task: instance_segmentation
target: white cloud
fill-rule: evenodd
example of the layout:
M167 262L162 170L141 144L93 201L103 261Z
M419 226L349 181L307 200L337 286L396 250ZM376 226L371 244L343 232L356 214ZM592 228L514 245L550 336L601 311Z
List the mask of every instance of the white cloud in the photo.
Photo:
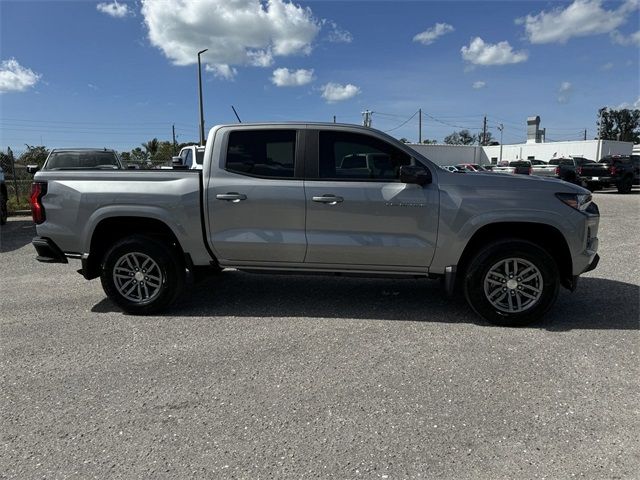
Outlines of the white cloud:
M640 96L631 104L628 102L624 102L616 106L612 107L611 108L615 110L628 109L640 109Z
M290 70L286 68L279 68L273 71L272 80L271 78L272 83L279 87L285 87L300 86L308 84L314 79L313 75L314 71L313 69L307 70L306 69Z
M614 43L625 46L640 46L640 30L627 36L624 35L618 31L613 31L611 34L611 38Z
M360 88L351 84L344 85L331 82L321 86L322 96L328 103L332 103L347 100L357 95L361 92Z
M600 67L602 69L600 70L607 71L613 69L614 65L613 62L608 62L604 64Z
M99 89L95 84L89 83L87 84L88 88L89 88L93 90L97 90Z
M482 81L477 81L472 84L472 88L475 89L481 89L485 87L486 87L486 82Z
M566 8L559 7L555 9L517 19L515 23L524 24L526 34L530 42L535 44L554 43L565 43L571 38L607 33L612 32L626 21L629 14L638 8L638 0L627 0L616 9L607 10L602 7L602 0L575 0Z
M205 67L206 71L212 72L215 77L227 80L233 80L237 74L237 69L225 64L215 64L213 65L206 65Z
M35 85L41 77L41 75L34 73L31 69L21 66L15 58L10 58L9 60L5 60L0 63L0 93L15 92L22 92Z
M168 2L164 0L142 0L141 12L148 30L148 37L152 45L158 48L176 65L189 65L197 62L197 51L209 48L201 57L207 68L221 78L233 78L237 72L236 66L254 66L267 67L273 65L274 57L310 54L312 43L318 34L322 23L314 18L310 9L301 7L285 0L202 0L191 2Z
M115 0L110 3L104 2L102 3L98 3L96 7L99 12L103 13L115 18L123 18L133 13L126 4L119 3Z
M323 25L328 25L331 29L327 36L327 40L332 43L351 43L353 40L353 36L349 31L341 29L334 21L323 20Z
M434 26L420 33L416 34L413 38L413 42L419 42L425 45L429 45L433 43L437 38L446 34L454 31L454 27L446 23L436 23Z
M560 85L557 99L558 103L568 103L571 94L573 90L573 87L571 83L567 81L563 81Z
M482 38L476 37L470 42L469 46L463 46L461 49L463 59L475 65L481 65L485 66L513 64L524 62L528 59L528 53L524 51L514 52L512 47L507 41L503 41L496 44L485 43Z

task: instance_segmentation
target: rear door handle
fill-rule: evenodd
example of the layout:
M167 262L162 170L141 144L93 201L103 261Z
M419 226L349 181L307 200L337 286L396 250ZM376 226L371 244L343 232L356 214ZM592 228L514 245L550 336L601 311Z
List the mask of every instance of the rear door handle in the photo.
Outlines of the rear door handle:
M217 194L215 199L229 201L236 203L240 201L245 200L247 199L247 195L234 192L228 192L230 193L222 194Z
M327 194L325 195L321 196L316 196L312 197L312 201L322 203L333 205L343 202L343 197Z

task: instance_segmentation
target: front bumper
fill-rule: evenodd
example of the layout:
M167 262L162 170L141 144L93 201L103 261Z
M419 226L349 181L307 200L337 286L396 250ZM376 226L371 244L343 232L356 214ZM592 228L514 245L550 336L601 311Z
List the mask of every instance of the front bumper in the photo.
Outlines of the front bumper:
M32 239L32 244L35 248L38 254L36 258L38 261L46 263L68 263L67 257L64 253L51 239L44 237L36 237Z

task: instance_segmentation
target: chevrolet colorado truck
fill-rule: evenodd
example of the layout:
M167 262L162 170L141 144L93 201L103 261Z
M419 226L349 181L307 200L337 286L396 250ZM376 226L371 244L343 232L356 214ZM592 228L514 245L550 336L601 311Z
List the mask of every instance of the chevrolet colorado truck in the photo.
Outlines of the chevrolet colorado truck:
M634 181L634 167L631 156L610 155L602 158L599 162L586 164L578 168L577 173L580 180L585 187L592 191L613 186L617 188L618 193L626 194L631 192Z
M472 309L491 323L520 326L541 318L553 305L561 285L574 291L579 275L597 266L599 212L587 189L558 180L484 173L461 175L444 170L398 140L374 129L350 125L301 123L216 125L208 134L202 170L108 171L41 171L35 175L31 195L32 211L38 235L33 241L40 262L60 262L79 258L85 279L100 278L107 296L129 314L150 314L168 307L201 271L232 268L244 271L440 278L448 295L464 295ZM425 320L430 316L425 304Z

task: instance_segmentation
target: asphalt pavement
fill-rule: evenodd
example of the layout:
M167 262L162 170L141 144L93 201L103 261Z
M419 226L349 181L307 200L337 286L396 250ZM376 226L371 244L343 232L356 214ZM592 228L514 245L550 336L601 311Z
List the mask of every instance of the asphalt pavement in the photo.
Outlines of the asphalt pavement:
M640 190L631 194L595 193L601 211L599 268L583 276L575 293L562 290L556 306L541 324L519 329L494 327L477 318L462 299L446 300L437 281L255 275L230 271L195 286L167 314L148 317L126 316L104 296L99 280L88 282L75 272L79 265L38 264L30 241L36 232L28 217L13 217L0 232L0 478L247 478L273 478L614 479L640 479L639 335L640 273Z

